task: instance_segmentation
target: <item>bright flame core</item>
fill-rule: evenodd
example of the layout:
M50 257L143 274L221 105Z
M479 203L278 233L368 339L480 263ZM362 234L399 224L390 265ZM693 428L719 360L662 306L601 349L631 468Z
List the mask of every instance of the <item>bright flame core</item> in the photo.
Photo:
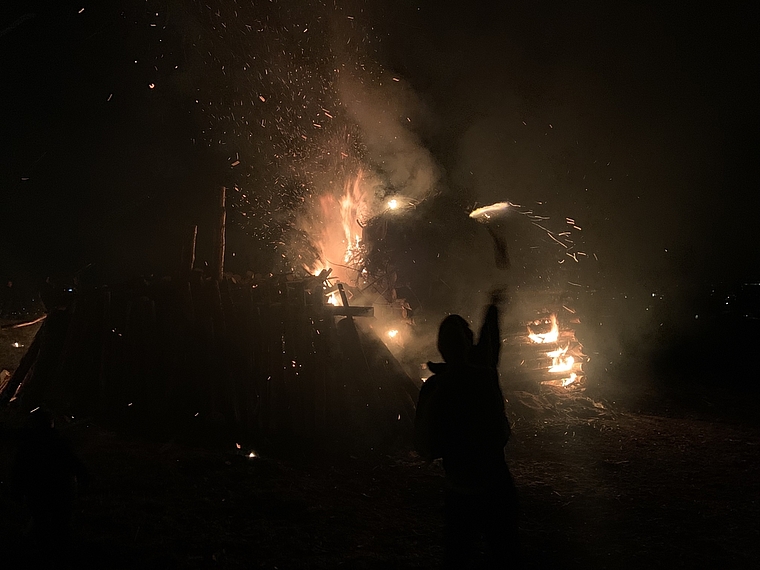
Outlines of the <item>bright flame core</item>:
M342 192L327 192L319 198L319 213L316 220L305 228L312 237L320 259L310 267L305 267L311 274L316 274L325 269L332 269L332 277L345 282L349 282L355 280L358 269L363 263L362 238L362 223L370 217L372 193L369 185L365 183L361 170L353 179L349 179L344 186Z
M571 370L575 362L574 356L566 356L562 355L562 356L551 359L553 360L552 366L549 367L548 371L552 373L561 372L566 372Z

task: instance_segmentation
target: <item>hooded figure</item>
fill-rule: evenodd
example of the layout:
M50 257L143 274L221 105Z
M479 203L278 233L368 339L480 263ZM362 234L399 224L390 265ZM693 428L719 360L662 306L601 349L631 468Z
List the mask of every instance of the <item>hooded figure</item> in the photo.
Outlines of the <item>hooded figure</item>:
M497 303L501 300L495 294L486 312L477 345L468 323L460 315L450 315L443 320L439 328L438 347L444 363L427 363L433 374L421 388L415 419L415 448L422 457L428 460L442 458L446 477L446 529L445 544L447 568L463 568L475 557L478 539L485 539L491 568L499 568L514 565L518 557L517 522L517 499L514 484L504 457L504 449L510 434L510 426L505 414L504 399L499 383L498 366L500 342Z
M55 427L52 414L46 410L38 409L30 415L28 426L19 444L13 471L14 485L26 501L32 518L31 538L50 552L36 554L58 557L67 546L69 539L71 519L78 488L87 484L87 474L84 466Z

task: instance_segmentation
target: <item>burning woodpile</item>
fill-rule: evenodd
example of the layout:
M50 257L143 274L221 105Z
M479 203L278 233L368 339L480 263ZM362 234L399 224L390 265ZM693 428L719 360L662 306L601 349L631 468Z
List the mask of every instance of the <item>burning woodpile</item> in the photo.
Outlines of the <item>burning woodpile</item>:
M534 294L525 296L531 298L530 302L521 299L520 303L527 302L527 306L534 308L538 302L541 308L537 310L523 307L518 317L518 323L510 327L505 334L505 365L510 376L510 383L518 387L539 385L566 388L572 390L582 390L585 386L586 378L583 367L588 358L576 333L580 320L574 309L563 303L561 293L554 292L543 295Z
M390 248L383 247L388 217L416 208L414 201L396 194L379 198L361 172L320 201L320 211L302 228L313 244L310 256L303 249L285 258L292 268L277 275L232 276L224 271L226 231L226 188L220 188L212 264L206 272L195 269L196 227L190 235L182 254L181 271L172 278L96 288L72 294L52 308L22 362L0 391L0 404L11 402L25 410L46 403L73 414L95 414L118 421L168 430L191 427L260 440L291 439L322 442L345 438L370 446L411 433L418 387L391 352L401 327L413 324L408 303L399 292ZM574 332L578 319L558 294L543 300L517 304L523 307L542 307L519 315L520 327L507 332L504 362L512 379L573 389L583 388L585 354ZM499 230L499 218L517 206L504 202L476 210L471 216L484 224L493 241L496 269L510 269L506 240ZM383 341L366 317L374 317L375 304L382 311Z

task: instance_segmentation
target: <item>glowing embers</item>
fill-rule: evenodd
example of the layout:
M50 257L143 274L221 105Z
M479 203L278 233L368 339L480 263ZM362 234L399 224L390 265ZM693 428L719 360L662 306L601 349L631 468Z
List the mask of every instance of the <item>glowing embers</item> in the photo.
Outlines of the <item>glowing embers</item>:
M244 450L242 445L239 443L235 443L236 453L237 455L241 455L249 459L255 459L261 457L255 450L249 449L248 451Z
M568 387L576 383L578 379L578 375L575 373L571 373L568 377L557 379L548 380L541 382L542 385L562 387Z

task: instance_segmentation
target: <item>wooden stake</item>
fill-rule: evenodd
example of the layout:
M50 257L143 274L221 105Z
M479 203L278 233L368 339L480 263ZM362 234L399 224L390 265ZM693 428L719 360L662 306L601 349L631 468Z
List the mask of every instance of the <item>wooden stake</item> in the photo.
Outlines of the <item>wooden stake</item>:
M197 225L193 225L187 235L186 241L183 243L182 260L181 269L182 277L188 277L193 270L196 256L196 248L198 227Z
M217 233L215 241L214 255L212 269L212 278L220 282L223 277L226 240L226 187L222 186L219 190L218 203L218 218Z

